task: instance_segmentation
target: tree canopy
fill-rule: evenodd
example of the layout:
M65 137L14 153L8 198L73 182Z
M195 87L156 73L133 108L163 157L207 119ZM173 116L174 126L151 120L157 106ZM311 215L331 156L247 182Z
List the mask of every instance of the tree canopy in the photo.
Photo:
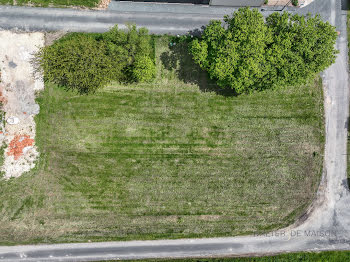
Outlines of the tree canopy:
M323 22L319 16L308 16L291 15L287 13L274 13L265 19L257 9L241 8L231 16L224 16L224 23L217 20L211 21L204 31L200 38L194 39L190 45L190 52L193 56L194 61L207 71L212 79L215 79L220 87L230 87L238 94L280 86L286 86L304 83L334 63L337 52L335 45L337 34L335 28L327 22Z
M83 94L94 92L98 89L103 87L112 81L129 82L143 82L150 81L154 78L156 69L154 64L153 49L150 36L147 29L143 28L137 30L135 25L129 25L126 31L121 30L116 26L106 33L100 34L92 34L72 33L57 41L53 45L42 48L36 55L35 62L38 70L43 73L45 81L52 82L67 89L71 89Z
M40 65L43 70L45 80L55 83L68 89L77 90L81 93L88 93L93 92L107 84L112 78L112 66L111 59L105 54L103 46L92 37L87 35L77 35L74 37L70 37L64 41L58 42L51 46L41 49L37 55Z

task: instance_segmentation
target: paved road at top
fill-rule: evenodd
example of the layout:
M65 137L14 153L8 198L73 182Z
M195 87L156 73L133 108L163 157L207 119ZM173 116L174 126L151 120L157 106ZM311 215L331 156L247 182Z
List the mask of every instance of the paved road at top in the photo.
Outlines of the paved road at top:
M110 9L105 11L98 11L63 8L43 8L12 6L0 6L0 28L7 29L17 28L22 30L33 31L54 31L59 30L79 32L105 32L117 23L121 28L125 27L125 23L134 23L140 26L147 27L151 33L160 34L182 34L199 29L213 19L222 19L224 14L231 14L238 8L188 5L174 5L174 8L170 10L169 5L157 4L148 4L146 8L138 3L114 3L119 7L113 9L113 2ZM265 11L263 12L266 16L274 10L280 10L282 7L264 7ZM298 9L291 7L284 9L292 11ZM311 5L304 9L312 10ZM316 10L320 10L324 8L318 6Z
M341 51L335 63L323 75L325 95L326 135L325 162L323 177L316 200L302 220L289 227L267 235L223 238L141 241L91 243L0 247L0 261L93 261L111 259L155 258L168 257L195 257L237 255L257 255L277 253L281 252L350 249L350 194L347 186L346 159L347 127L349 100L346 16L340 9L340 0L315 0L312 4L297 12L302 13L320 13L322 17L337 26L340 36L337 43L337 48ZM96 19L96 25L92 26L91 12L84 13L80 11L49 9L47 14L44 9L6 8L0 8L0 26L10 27L9 15L16 22L17 17L26 13L25 19L31 18L29 29L35 29L51 28L82 31L88 30L104 31L108 23L114 24L116 20L124 23L123 19L142 21L139 25L151 26L152 32L175 32L179 29L183 34L187 29L192 30L205 24L211 16L201 14L188 16L180 14L166 19L164 14L120 14L105 12L98 13L92 12ZM71 22L64 21L57 23L61 11L64 18L70 12ZM50 20L50 14L53 10L56 14L54 18L56 24L43 25ZM76 27L80 22L83 28ZM77 21L83 19L87 24ZM151 21L153 16L155 21Z
M93 11L70 9L17 7L5 6L0 6L0 27L6 29L18 28L30 31L37 30L45 30L49 31L58 30L82 32L102 32L106 31L111 27L118 23L123 28L126 22L135 23L139 26L147 27L152 33L161 34L167 33L176 34L186 33L187 31L198 28L208 23L210 19L221 19L225 13L232 13L233 9L229 12L220 12L217 14L206 13L188 14L181 13L177 14L164 12L166 13L119 12L115 11Z
M55 8L42 8L26 7L0 6L0 27L6 29L17 28L30 31L41 30L51 31L58 30L81 32L104 32L117 23L123 28L126 22L136 23L139 26L147 27L152 33L161 34L169 33L170 34L182 34L192 30L198 29L207 24L212 19L222 19L224 14L232 14L237 8L223 7L205 7L176 5L174 9L170 11L166 5L150 4L148 9L150 12L143 11L135 2L135 11L130 11L132 9L132 2L125 6L125 11L105 10L107 11L92 11L64 8L65 9ZM272 11L275 8L267 8Z

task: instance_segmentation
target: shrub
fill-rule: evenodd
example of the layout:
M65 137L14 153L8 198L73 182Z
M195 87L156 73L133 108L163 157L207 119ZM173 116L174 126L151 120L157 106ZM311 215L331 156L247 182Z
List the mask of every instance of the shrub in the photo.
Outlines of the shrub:
M110 58L104 54L105 46L101 43L98 42L93 38L87 35L75 35L75 37L69 37L64 41L58 42L53 45L41 49L36 56L36 61L43 73L45 81L49 81L69 89L75 90L82 94L93 92L109 83L111 79L112 62Z
M230 17L225 16L223 26L221 21L211 21L204 31L201 37L192 41L189 48L194 60L202 69L206 70L211 78L216 80L218 85L224 88L229 87L237 94L270 88L304 83L334 63L337 52L334 48L337 36L336 29L327 22L323 22L319 16L314 17L274 13L264 21L263 16L255 9L241 8Z
M128 30L122 31L116 26L106 33L100 34L90 34L72 33L56 42L51 46L45 47L40 50L36 56L35 63L37 69L43 72L45 81L49 81L69 89L75 90L82 94L93 92L105 86L111 81L129 82L138 81L150 81L155 75L155 66L151 58L153 53L150 36L147 29L143 28L137 30L135 25L128 25Z
M136 57L136 58L133 65L133 69L132 71L133 75L133 79L137 82L148 82L152 80L155 76L156 72L156 68L154 63L150 57L145 55L144 55Z
M298 0L292 0L292 5L294 6L298 6L299 2L298 4Z
M104 34L96 40L105 42L108 48L107 52L114 62L113 66L115 69L113 73L115 77L114 76L114 80L125 82L131 82L135 80L133 73L134 64L136 60L136 57L143 56L151 58L152 51L151 38L146 28L140 28L138 31L135 25L128 25L128 30L124 31L120 30L116 24L109 32ZM147 65L152 66L149 62ZM123 68L120 70L120 66Z

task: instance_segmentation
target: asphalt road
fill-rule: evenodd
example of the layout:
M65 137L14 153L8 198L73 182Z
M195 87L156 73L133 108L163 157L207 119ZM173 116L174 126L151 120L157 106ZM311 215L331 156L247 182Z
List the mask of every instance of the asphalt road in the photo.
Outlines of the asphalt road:
M174 34L181 34L193 29L199 28L208 23L210 19L221 19L223 14L214 14L203 13L194 15L190 14L151 13L131 12L101 11L93 11L70 9L46 8L14 7L6 6L0 6L0 28L7 29L18 28L23 30L32 31L52 31L59 30L81 32L105 32L117 23L121 28L125 27L125 23L135 23L139 26L147 27L152 33L161 34L167 33Z
M7 261L93 261L111 259L130 259L176 257L198 257L254 255L273 254L282 252L336 250L350 250L350 195L347 184L346 163L346 152L349 99L347 43L346 24L346 14L341 11L340 0L315 0L312 4L297 12L304 13L320 13L322 17L337 26L340 36L337 43L337 47L340 51L336 63L324 72L323 76L325 96L326 137L324 172L321 184L314 202L304 217L289 227L266 235L225 238L141 241L66 244L0 247L0 260ZM125 18L143 21L140 25L153 24L153 32L168 31L172 32L181 25L181 30L192 30L205 24L211 17L200 15L180 15L163 20L156 18L155 22L151 22L151 17L159 14L111 14L107 12L93 13L96 17L97 25L89 30L104 31L108 23L114 23L115 19L121 21ZM0 8L0 26L10 28L9 19L12 11L13 16L20 16L24 13L31 18L28 28L32 30L50 26L71 31L76 25L66 21L56 24L42 25L50 19L50 9L46 15L44 9ZM59 12L70 13L71 20L88 19L81 11L59 10L53 20L59 19ZM87 24L92 24L89 17ZM77 17L73 17L77 11Z
M182 34L199 29L204 25L208 24L211 19L222 19L225 14L232 14L237 8L221 7L200 7L176 5L176 9L170 10L166 5L152 4L144 11L135 2L135 9L131 4L125 5L125 11L108 10L104 11L99 11L71 9L67 8L63 9L55 8L37 8L13 6L0 6L0 28L7 29L11 29L16 28L28 31L55 31L59 30L79 32L105 32L117 23L121 28L125 27L125 23L134 23L140 26L147 27L151 33L160 34ZM274 10L274 8L266 8L269 10ZM266 14L272 12L266 10ZM136 9L134 12L129 10Z

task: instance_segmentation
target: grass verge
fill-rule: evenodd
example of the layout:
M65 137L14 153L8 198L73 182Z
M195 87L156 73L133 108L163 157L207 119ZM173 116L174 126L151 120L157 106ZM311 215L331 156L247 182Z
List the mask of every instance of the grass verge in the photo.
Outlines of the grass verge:
M178 45L169 50L167 37L155 38L158 73L157 80L154 84L125 85L115 84L90 96L83 97L48 84L37 100L42 110L37 117L37 142L42 156L35 170L17 179L0 182L0 244L69 242L198 237L229 236L264 232L286 226L294 221L312 201L318 186L323 159L324 130L322 85L319 79L307 86L291 87L235 97L217 88L186 54L184 46Z
M198 259L162 259L154 260L156 259L150 260L138 260L136 261L149 262L174 262L178 261L189 262L294 262L296 261L300 262L325 261L332 261L336 262L349 261L350 259L350 251L328 251L326 252L318 252L316 253L304 252L285 254L273 256L258 257L240 258L220 258Z

